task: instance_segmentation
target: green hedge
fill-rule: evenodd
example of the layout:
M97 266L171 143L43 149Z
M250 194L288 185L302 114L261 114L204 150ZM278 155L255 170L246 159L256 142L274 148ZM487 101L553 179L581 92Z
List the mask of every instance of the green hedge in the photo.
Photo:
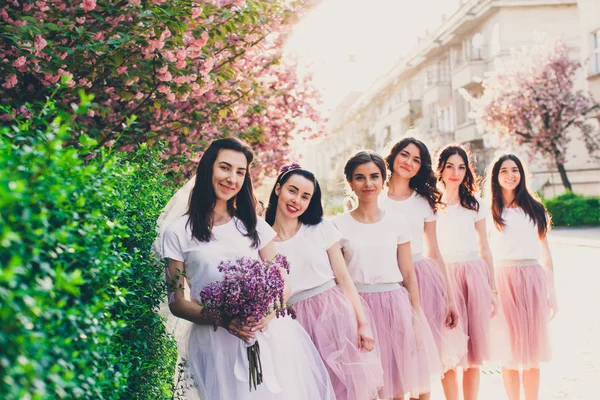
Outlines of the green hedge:
M551 199L542 199L551 216L555 226L600 226L600 198L596 197L586 197L571 192L567 192Z
M91 152L95 142L81 134L77 148L65 145L65 140L74 138L70 129L72 116L56 111L51 104L31 120L14 126L0 128L0 283L0 399L117 399L126 398L155 399L170 398L176 359L176 349L172 338L165 333L164 320L155 312L165 293L161 263L149 252L154 236L154 225L160 208L173 191L165 185L167 178L161 171L157 155L145 149L131 161L109 151L97 152L93 158L82 156ZM78 114L86 113L89 100L84 98L83 105L75 108Z

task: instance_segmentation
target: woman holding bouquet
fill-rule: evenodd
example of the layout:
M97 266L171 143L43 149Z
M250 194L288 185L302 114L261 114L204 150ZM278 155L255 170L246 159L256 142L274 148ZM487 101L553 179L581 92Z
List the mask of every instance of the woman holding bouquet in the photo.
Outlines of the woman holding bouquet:
M333 391L326 369L309 337L297 321L290 318L273 318L274 312L265 318L249 322L236 319L208 318L199 302L199 294L205 285L223 279L217 267L222 261L235 260L242 256L271 261L275 256L275 247L272 241L276 234L267 223L257 217L255 199L249 170L253 155L248 145L233 137L213 141L200 161L186 214L173 221L163 233L163 257L168 259L168 275L171 285L169 308L175 316L192 322L182 354L201 400L240 399L334 399ZM249 385L247 348L255 339L260 342L263 382L250 392ZM190 286L192 301L186 299L182 289L186 285Z
M286 256L291 264L290 281L292 293L289 303L294 307L298 320L310 335L328 370L338 400L368 400L377 398L379 387L383 385L383 375L378 349L374 349L374 339L369 311L359 296L348 272L339 244L340 234L330 221L323 220L323 210L321 202L321 192L318 182L312 173L293 163L283 167L271 193L265 219L277 232L275 243L278 253Z
M381 399L402 399L408 395L425 399L429 398L431 376L440 376L441 364L437 352L431 350L436 347L429 327L421 310L419 292L411 257L410 243L411 235L409 226L404 217L379 208L378 199L386 179L386 165L382 157L374 152L362 151L357 153L347 161L344 171L348 184L358 199L358 207L337 217L333 221L342 235L341 246L349 272L361 297L365 300L373 314L377 343L380 350L384 375L384 387L378 392Z

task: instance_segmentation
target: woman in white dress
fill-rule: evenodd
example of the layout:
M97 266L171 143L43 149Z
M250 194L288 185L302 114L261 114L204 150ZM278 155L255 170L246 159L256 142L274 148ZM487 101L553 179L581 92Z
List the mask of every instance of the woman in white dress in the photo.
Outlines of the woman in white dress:
M390 211L379 208L378 199L386 179L386 166L382 157L376 153L368 151L359 151L347 161L344 170L347 182L359 201L355 209L336 217L333 222L342 235L341 246L349 272L361 297L367 304L373 314L376 336L376 344L380 349L385 384L379 392L380 399L403 399L408 396L425 400L429 399L431 378L441 376L441 365L432 334L421 308L420 295L411 257L410 228L405 218Z
M299 164L294 163L283 167L271 193L265 219L278 233L274 241L278 252L288 257L291 267L289 279L293 291L289 303L294 307L298 320L311 337L329 372L337 400L369 400L377 398L378 390L383 384L383 371L377 350L373 351L374 339L370 312L359 296L347 269L339 244L341 235L331 222L323 219L323 209L321 203L321 191L317 180L311 172L301 168Z
M491 321L498 309L498 303L492 256L488 242L486 220L489 210L477 196L478 186L467 151L461 145L448 145L440 152L437 165L437 175L442 188L444 207L438 212L437 229L438 243L447 268L448 276L454 294L461 323L459 327L469 337L467 353L457 366L463 368L462 386L464 400L475 400L478 396L480 377L480 367L491 358ZM456 369L454 368L445 373L443 384L447 400L458 400L459 388Z
M540 363L551 361L549 322L558 312L554 282L554 267L547 236L552 221L544 205L527 186L525 170L522 161L514 154L505 154L497 158L489 167L488 178L493 227L490 233L490 243L496 262L496 280L499 294L500 314L492 323L495 334L493 348L501 364L505 389L509 400L519 400L522 382L526 400L537 400L539 396L540 374Z
M182 350L182 356L187 362L187 374L192 376L196 391L189 396L199 395L202 400L238 399L298 399L334 399L333 390L325 367L310 338L297 321L289 317L273 318L274 313L260 320L245 324L238 319L222 320L217 328L213 327L214 321L203 319L199 296L201 289L208 283L220 280L222 276L217 268L221 261L232 260L245 256L263 260L272 259L276 253L272 240L276 234L264 220L256 217L256 206L249 169L254 155L248 145L234 138L214 140L199 163L187 213L172 222L163 233L163 257L168 260L168 275L171 285L169 308L175 316L192 322ZM263 382L255 390L249 391L247 344L255 339L260 342ZM182 290L185 284L189 286L192 300L187 300ZM286 300L290 289L286 288Z

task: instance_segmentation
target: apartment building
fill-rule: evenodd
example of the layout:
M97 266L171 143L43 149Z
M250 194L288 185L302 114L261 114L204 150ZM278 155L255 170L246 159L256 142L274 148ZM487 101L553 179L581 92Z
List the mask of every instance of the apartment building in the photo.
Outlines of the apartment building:
M310 148L306 165L314 169L329 190L337 191L333 197L335 202L340 202L343 162L355 148L366 147L384 153L389 144L402 138L411 127L417 128L423 139L433 148L454 141L470 145L477 158L476 167L481 174L497 150L484 140L475 123L469 116L470 106L463 93L478 97L483 92L482 81L488 71L493 71L501 60L510 57L512 49L534 44L535 35L540 33L560 37L572 50L572 56L587 64L589 72L576 83L579 87L591 90L596 99L600 101L600 0L468 0L462 2L458 10L451 16L442 20L440 26L433 32L428 33L406 57L368 90L358 96L354 94L341 104L329 120L328 135ZM590 159L581 143L574 143L567 164L574 190L589 194L600 194L600 164ZM542 190L546 197L562 192L561 182L550 161L541 159L535 164L534 175L536 189Z

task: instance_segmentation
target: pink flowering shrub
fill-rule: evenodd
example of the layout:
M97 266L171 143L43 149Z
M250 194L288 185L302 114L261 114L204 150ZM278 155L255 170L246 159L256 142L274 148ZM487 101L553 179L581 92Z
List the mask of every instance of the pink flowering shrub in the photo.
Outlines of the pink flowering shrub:
M600 148L600 133L587 129L582 129L585 119L600 111L600 106L589 93L575 89L574 82L581 67L579 62L570 58L566 44L558 40L539 41L534 47L514 53L511 61L483 82L484 93L481 98L474 100L475 116L480 130L495 137L509 148L525 145L531 154L540 154L555 162L565 188L571 191L571 186L565 168L565 159L574 128L578 128L590 154L596 153Z
M281 49L290 24L304 5L304 1L284 0L275 1L211 0L188 1L170 0L127 0L116 2L105 0L86 0L72 2L63 0L39 0L34 3L22 0L9 0L0 9L0 102L12 104L13 114L0 114L0 119L9 120L18 114L21 106L28 102L35 108L53 94L55 87L64 79L67 87L54 97L66 109L76 100L79 88L92 95L100 107L93 113L79 116L76 122L101 146L112 145L123 151L131 151L143 143L153 144L162 139L169 144L164 156L170 168L193 171L202 151L210 140L227 135L237 135L253 144L260 161L254 170L258 178L275 172L278 165L286 161L292 134L319 135L322 128L322 120L316 108L319 96L308 80L299 79L294 64L281 62ZM76 134L68 144L78 146ZM134 124L127 126L133 115L138 116Z

